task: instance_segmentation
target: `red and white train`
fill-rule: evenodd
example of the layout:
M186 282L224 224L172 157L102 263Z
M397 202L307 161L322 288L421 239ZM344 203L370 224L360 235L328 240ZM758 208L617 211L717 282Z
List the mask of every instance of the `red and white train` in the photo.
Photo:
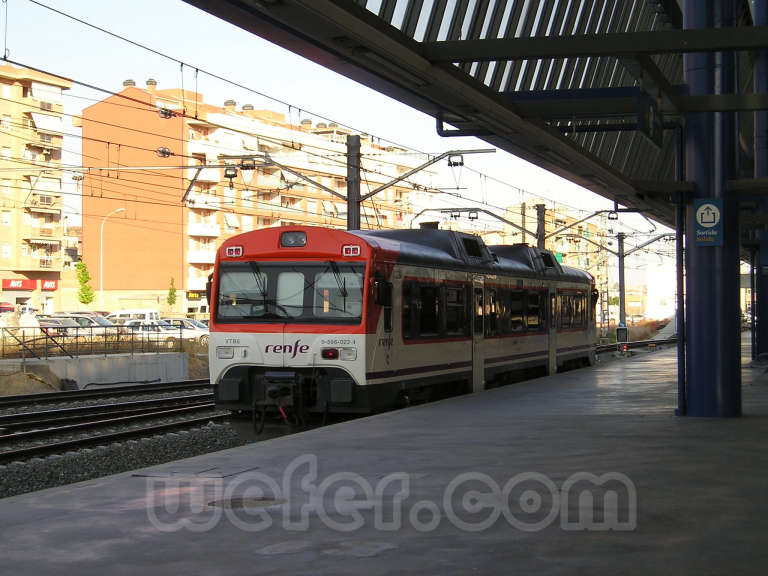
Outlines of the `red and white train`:
M441 395L479 390L533 367L550 373L564 365L594 362L596 292L591 274L560 265L551 252L525 245L486 246L478 236L443 230L346 231L312 227L293 226L252 231L229 239L219 248L209 288L210 316L210 372L220 407L263 414L267 409L288 407L297 413L322 412L370 413L389 409L425 392Z

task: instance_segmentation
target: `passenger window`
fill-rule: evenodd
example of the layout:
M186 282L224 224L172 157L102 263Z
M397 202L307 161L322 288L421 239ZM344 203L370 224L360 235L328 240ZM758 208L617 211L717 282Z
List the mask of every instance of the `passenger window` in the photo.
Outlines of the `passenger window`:
M467 328L468 324L467 320L466 291L464 287L458 286L448 286L445 288L446 318L446 336L463 336L467 335Z
M527 296L526 321L528 331L541 331L543 324L543 298L541 294L529 292Z
M524 300L524 293L520 292L512 292L510 295L510 317L509 328L511 333L523 332L525 328L523 312Z
M439 334L440 320L440 309L439 288L436 286L427 286L423 285L419 287L419 306L420 312L419 317L419 336L436 336Z

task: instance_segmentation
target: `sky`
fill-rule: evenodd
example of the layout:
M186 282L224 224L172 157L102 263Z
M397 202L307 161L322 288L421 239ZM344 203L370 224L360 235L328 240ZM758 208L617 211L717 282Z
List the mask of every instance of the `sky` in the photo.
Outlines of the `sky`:
M11 61L112 91L121 91L124 79L133 79L140 88L150 76L158 81L158 89L182 87L202 93L207 103L222 104L227 99L281 112L297 124L302 118L336 122L411 149L435 154L450 150L492 148L477 138L440 138L436 132L434 119L178 0L7 0L0 5L0 16L5 24L0 30L6 55ZM613 206L609 201L504 151L464 156L465 168L448 174L462 198L440 195L441 206L454 206L465 200L485 201L495 207L514 205L538 196L581 210L583 214ZM64 113L77 114L84 108L107 94L75 85L64 99ZM39 5L44 5L153 49L156 54L112 37ZM637 215L621 215L627 231L650 233L652 226ZM67 138L64 145L63 162L76 163L79 139ZM488 178L478 177L473 170L486 174Z
M492 147L477 138L441 138L436 134L434 119L177 0L114 0L44 0L44 4L189 64L184 66L87 27L27 0L7 0L0 8L7 8L7 32L3 40L9 59L109 90L120 91L124 79L133 78L141 88L148 77L158 80L158 88L183 87L203 93L207 102L222 104L227 99L280 111L297 123L302 118L325 118L415 150L434 153L457 149L480 149ZM527 195L522 190L580 208L592 210L611 206L605 199L500 150L494 154L465 156L465 166L505 182L507 186L480 180L467 169L455 176L461 195L516 205ZM75 113L91 102L82 97L101 98L105 94L75 86L65 100L65 112ZM195 73L195 68L209 72L272 98L262 97L201 72Z

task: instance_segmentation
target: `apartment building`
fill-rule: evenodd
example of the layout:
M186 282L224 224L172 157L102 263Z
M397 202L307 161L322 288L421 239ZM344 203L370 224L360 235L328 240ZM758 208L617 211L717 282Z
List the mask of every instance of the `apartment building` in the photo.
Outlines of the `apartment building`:
M82 116L83 152L83 258L91 273L96 299L92 307L107 309L153 307L168 309L167 298L172 277L177 297L173 312L206 313L205 283L212 270L217 247L229 236L265 227L298 224L346 228L346 130L336 125L303 119L292 124L281 114L227 101L220 107L205 102L201 94L177 89L160 90L151 78L143 89L126 80L122 91L85 109ZM389 228L407 226L415 205L423 199L411 183L428 188L432 172L425 171L387 188L361 206L361 228ZM383 147L362 136L362 194L388 182L419 164L419 160L394 147Z
M0 64L0 275L2 282L0 301L33 307L49 313L61 305L61 274L63 265L62 192L61 154L63 135L62 93L71 87L70 81L28 69Z

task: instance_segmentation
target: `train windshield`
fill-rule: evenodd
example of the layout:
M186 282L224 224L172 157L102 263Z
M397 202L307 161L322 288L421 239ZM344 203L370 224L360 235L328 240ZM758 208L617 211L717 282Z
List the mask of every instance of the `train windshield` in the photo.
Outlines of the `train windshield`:
M323 262L225 262L220 264L219 271L216 319L220 323L275 322L286 323L315 323L360 324L362 317L362 310L365 264L359 262L337 261L330 260Z

